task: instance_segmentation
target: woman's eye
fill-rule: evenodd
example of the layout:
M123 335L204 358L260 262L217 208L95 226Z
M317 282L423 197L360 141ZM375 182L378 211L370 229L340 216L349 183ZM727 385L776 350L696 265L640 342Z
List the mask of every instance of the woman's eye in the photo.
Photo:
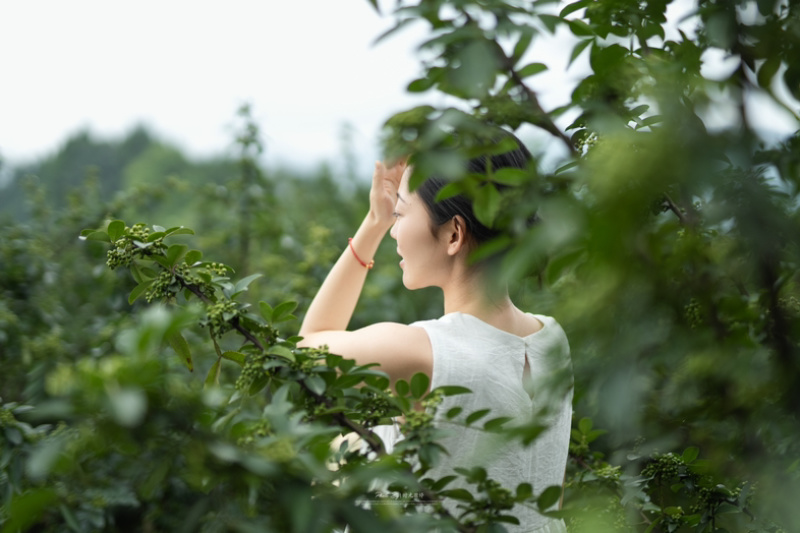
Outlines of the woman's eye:
M399 213L395 211L395 212L392 213L392 216L395 218L397 218L401 216L400 213Z

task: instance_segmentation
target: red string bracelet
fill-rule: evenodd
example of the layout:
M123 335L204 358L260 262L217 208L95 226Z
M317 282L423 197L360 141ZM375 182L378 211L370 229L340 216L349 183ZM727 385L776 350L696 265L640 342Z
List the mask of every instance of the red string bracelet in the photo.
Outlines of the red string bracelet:
M368 270L373 268L374 264L374 260L372 260L368 263L366 263L362 260L360 258L356 252L354 248L352 243L353 239L348 237L349 246L354 256L359 263Z

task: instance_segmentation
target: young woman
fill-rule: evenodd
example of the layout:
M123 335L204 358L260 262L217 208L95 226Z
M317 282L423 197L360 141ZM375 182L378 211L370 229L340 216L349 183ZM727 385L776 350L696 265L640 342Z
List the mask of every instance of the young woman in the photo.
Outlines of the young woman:
M329 351L355 360L361 364L377 362L393 381L410 378L419 371L431 377L431 389L443 385L462 385L474 392L446 398L438 413L460 405L465 415L482 408L492 409L490 417L509 416L522 423L531 421L535 413L546 412L548 429L528 447L496 441L487 433L450 423L450 435L442 442L449 453L427 476L435 479L451 474L454 467L484 466L491 477L513 491L519 483L531 483L537 494L549 486L562 484L565 472L571 416L571 389L568 385L555 400L546 398L549 383L569 369L569 348L563 331L553 318L523 312L513 304L506 289L491 281L491 268L468 261L471 251L496 235L476 220L469 200L458 196L436 203L436 194L446 182L431 176L415 191L409 191L410 167L400 164L388 168L378 161L373 174L369 212L318 291L301 326L302 346L328 346ZM387 232L396 240L404 286L410 290L432 286L441 288L444 295L444 315L440 319L411 323L378 323L353 331L346 331L376 250ZM510 531L546 533L565 532L563 521L544 517L532 508L515 508L513 513L520 521L520 527L509 526ZM530 155L521 143L518 149L490 158L492 168L512 167L526 169ZM379 432L389 451L400 436L396 426ZM487 158L481 157L469 162L469 172L486 172ZM437 423L448 424L441 416ZM450 488L468 485L453 483Z

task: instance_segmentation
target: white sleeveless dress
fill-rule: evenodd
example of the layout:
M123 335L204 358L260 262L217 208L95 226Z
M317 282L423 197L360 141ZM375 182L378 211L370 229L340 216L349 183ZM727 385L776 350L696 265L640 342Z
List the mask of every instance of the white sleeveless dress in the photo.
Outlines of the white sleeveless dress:
M566 466L572 414L572 377L568 343L564 331L553 318L541 315L532 315L544 325L540 331L526 337L519 337L494 327L473 316L461 313L450 313L439 319L416 322L410 325L426 329L433 351L432 389L445 385L459 385L471 389L473 393L446 397L437 412L436 424L450 433L441 443L450 452L425 476L436 479L452 474L455 467L483 466L491 477L513 492L520 483L530 483L536 496L549 486L562 485ZM502 441L495 434L454 424L444 416L452 407L461 407L464 411L454 420L462 420L472 412L482 409L491 409L490 414L472 425L481 428L485 421L502 416L514 417L510 424L522 425L534 421L546 424L548 428L529 446ZM504 524L510 533L566 533L564 521L543 516L532 507L518 506L511 511L520 521L520 526ZM396 425L375 428L389 452L402 437ZM446 487L471 489L470 485L457 483L460 477ZM523 378L526 356L530 369L530 376ZM446 502L445 506L455 511L457 502Z

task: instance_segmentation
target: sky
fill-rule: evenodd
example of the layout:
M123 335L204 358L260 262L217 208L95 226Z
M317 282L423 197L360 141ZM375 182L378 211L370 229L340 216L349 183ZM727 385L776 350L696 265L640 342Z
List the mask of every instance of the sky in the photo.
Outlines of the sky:
M140 123L148 126L155 134L200 159L231 152L236 109L244 103L250 104L266 145L265 164L312 168L326 161L335 167L342 154L342 130L349 127L358 164L367 175L379 154L378 140L381 124L394 113L420 103L442 103L434 93L413 97L404 88L422 72L416 47L427 34L425 25L413 25L375 46L375 38L392 25L391 0L382 0L384 15L378 14L366 0L141 0L134 2L105 0L36 0L0 2L0 155L9 166L53 154L70 135L87 128L97 137L120 137ZM546 110L568 103L573 85L587 72L585 53L567 70L568 37L561 35L536 41L531 60L544 61L551 69L530 79ZM768 111L755 113L754 121L790 132L796 124ZM692 0L678 0L670 5L669 20L682 20L692 7ZM725 73L725 58L707 57L706 74ZM682 29L691 32L691 20ZM729 117L715 117L723 124Z
M375 157L380 126L391 114L415 103L403 90L420 70L413 48L424 33L413 30L373 47L373 41L392 24L391 17L378 15L367 0L228 0L224 2L173 0L125 2L104 0L42 0L0 3L0 67L3 80L0 92L0 154L10 163L27 161L56 151L70 134L87 127L98 137L122 135L137 124L149 125L158 135L200 158L230 151L236 109L248 102L262 131L268 161L304 165L337 158L342 148L341 131L349 123L357 152Z

